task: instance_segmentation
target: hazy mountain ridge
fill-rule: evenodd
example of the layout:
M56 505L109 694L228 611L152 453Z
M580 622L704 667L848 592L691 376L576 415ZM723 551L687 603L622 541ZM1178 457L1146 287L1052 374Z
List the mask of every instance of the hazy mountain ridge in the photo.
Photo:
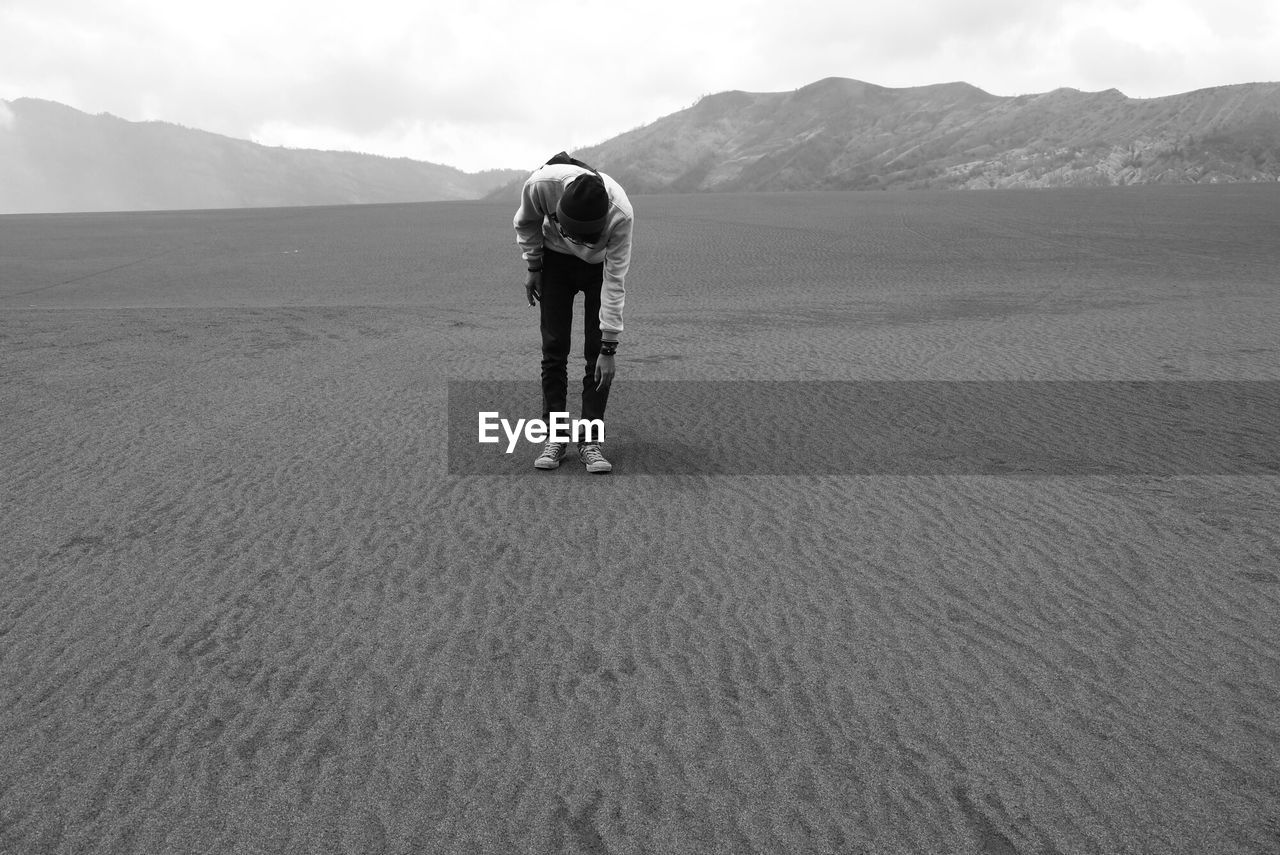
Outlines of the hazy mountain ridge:
M1092 93L1069 89L1022 96L996 96L963 82L895 89L847 79L828 78L788 93L725 92L704 97L693 106L574 154L613 175L633 193L905 188L1041 187L1218 181L1274 181L1280 179L1280 83L1255 83L1218 87L1153 99L1130 99L1115 89ZM514 190L508 186L492 195L509 196Z
M998 97L963 82L895 89L843 78L827 78L789 93L724 92L702 98L692 106L574 154L617 177L631 193L828 189L1033 187L1280 180L1280 83L1253 83L1210 88L1161 98L1131 99L1114 89L1098 92L1060 89L1040 94ZM517 197L524 170L490 170L472 174L440 164L366 154L271 147L163 122L130 122L108 114L92 115L47 100L0 101L0 212L135 210L346 204Z
M499 170L471 173L429 162L357 153L271 147L163 122L131 122L108 114L90 115L58 103L26 98L0 103L0 213L31 212L189 209L371 203L476 199L520 175L519 171Z

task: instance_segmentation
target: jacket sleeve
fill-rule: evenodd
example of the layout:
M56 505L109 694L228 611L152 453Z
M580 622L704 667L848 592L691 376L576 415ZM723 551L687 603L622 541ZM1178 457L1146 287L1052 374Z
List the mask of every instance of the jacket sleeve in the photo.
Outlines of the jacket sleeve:
M522 257L529 267L541 267L544 246L542 229L545 216L549 209L547 204L545 182L536 181L532 176L523 185L520 205L514 217L513 223L516 233L516 240L522 251Z
M617 340L623 329L623 310L625 298L624 284L630 262L632 243L633 220L628 218L618 224L609 237L605 253L599 320L603 339Z

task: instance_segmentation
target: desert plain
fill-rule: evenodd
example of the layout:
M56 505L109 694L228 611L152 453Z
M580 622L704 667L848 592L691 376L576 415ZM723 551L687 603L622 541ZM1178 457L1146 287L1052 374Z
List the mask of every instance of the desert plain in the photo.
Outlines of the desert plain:
M8 853L987 853L1272 853L1280 851L1280 456L1272 414L1280 385L1280 185L1222 185L1027 191L640 196L618 375L609 406L611 476L589 476L572 457L556 472L535 472L530 445L511 455L467 441L475 389L537 389L538 335L506 203L483 203L0 217L0 851ZM1117 382L1175 397L1133 444L1125 395L1080 416L1075 391L1123 389Z

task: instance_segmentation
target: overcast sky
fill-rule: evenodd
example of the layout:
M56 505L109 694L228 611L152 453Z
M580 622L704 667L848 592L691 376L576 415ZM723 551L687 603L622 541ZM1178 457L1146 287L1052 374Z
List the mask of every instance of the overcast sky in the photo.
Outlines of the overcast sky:
M977 0L724 2L669 0L572 2L321 0L0 0L0 100L28 96L56 100L90 113L108 112L130 120L160 119L272 145L353 150L445 163L470 171L496 167L533 168L556 151L589 145L691 105L702 95L726 90L787 91L831 75L899 87L964 80L999 96L1041 92L1064 86L1092 91L1115 87L1131 97L1155 97L1225 84L1280 80L1280 4L1270 0L1090 0L1048 3L1037 0Z

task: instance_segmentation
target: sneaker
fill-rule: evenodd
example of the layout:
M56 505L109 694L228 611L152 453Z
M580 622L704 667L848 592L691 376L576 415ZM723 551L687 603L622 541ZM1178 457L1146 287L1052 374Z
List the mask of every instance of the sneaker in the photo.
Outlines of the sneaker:
M548 441L534 464L536 468L547 470L558 468L562 459L566 456L567 450L567 443L560 443Z
M599 443L580 443L578 447L578 454L580 459L585 465L588 472L597 474L610 473L613 465L602 455Z

